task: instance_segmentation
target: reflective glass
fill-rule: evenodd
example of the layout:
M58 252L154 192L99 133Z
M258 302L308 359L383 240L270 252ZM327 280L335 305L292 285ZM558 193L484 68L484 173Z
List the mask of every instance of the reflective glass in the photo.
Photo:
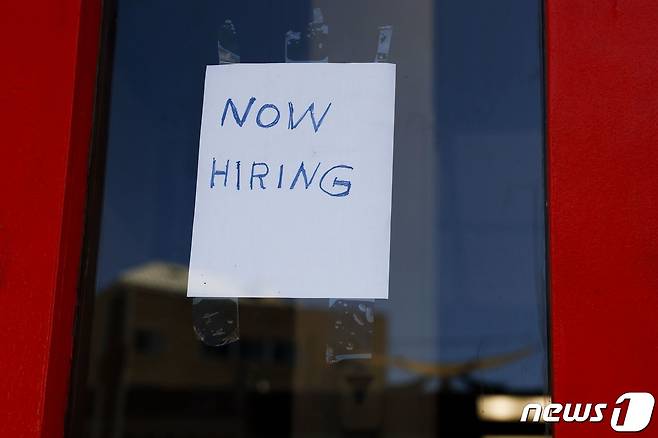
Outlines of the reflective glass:
M100 217L95 283L82 292L94 300L93 313L86 314L91 335L77 343L84 360L72 422L77 435L87 437L345 437L434 437L543 436L551 433L543 423L518 423L522 405L548 395L545 256L544 135L541 1L439 0L435 1L349 0L239 1L117 0L113 34L106 45L113 48L106 138L94 145L105 158L103 175L92 176L92 183L103 185ZM243 299L193 300L185 297L191 238L205 65L236 62L389 62L397 64L395 140L389 299L376 301Z

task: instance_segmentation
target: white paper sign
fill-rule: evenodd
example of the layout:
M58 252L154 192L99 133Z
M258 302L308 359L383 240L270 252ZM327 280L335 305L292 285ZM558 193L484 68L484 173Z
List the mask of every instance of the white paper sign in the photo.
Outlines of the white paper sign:
M394 115L395 65L390 64L310 64L233 64L207 67L201 128L193 233L187 296L196 297L384 298L388 297Z

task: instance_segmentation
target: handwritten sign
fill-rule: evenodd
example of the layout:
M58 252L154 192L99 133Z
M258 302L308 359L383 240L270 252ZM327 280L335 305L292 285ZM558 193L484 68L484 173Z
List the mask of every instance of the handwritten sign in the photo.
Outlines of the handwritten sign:
M187 296L194 297L384 298L388 296L394 113L395 66L391 64L310 64L236 64L207 67L201 128L193 233Z

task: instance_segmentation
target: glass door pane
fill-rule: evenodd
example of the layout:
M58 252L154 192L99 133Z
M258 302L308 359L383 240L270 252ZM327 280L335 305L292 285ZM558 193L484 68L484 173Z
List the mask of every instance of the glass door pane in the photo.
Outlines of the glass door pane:
M317 437L433 437L544 436L551 433L543 423L518 423L522 405L548 396L545 257L544 134L541 1L344 0L239 1L117 0L113 32L105 50L112 50L106 138L94 145L96 156L105 156L104 171L92 175L92 185L103 184L101 209L88 212L101 217L98 251L90 253L97 267L94 284L82 291L95 305L82 318L82 331L91 329L91 336L79 336L78 349L81 366L76 368L72 428L77 436L94 438ZM313 299L196 299L186 298L205 66L238 62L389 62L397 65L395 139L389 299L373 301Z

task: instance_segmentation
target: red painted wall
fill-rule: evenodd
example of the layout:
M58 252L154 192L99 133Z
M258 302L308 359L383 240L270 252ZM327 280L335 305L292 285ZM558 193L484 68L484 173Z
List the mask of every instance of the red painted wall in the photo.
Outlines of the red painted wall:
M556 401L598 401L612 403L625 391L648 391L658 398L658 2L654 0L548 0L546 5L549 202L553 390ZM607 422L595 424L559 424L556 436L562 438L620 436L609 427L609 411ZM640 436L658 436L658 415L654 414L653 422Z
M0 51L2 58L0 73L0 203L0 437L54 437L62 436L67 395L72 343L72 330L82 233L89 138L97 56L100 2L96 0L46 0L0 1Z

